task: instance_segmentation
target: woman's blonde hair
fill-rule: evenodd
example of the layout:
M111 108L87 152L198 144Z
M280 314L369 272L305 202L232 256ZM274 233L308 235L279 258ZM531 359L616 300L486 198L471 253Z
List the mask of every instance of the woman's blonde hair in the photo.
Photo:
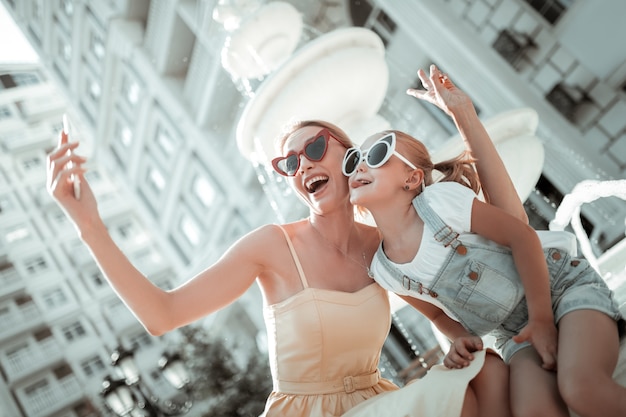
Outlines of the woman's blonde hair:
M469 151L464 151L458 156L454 158L434 164L426 147L422 142L403 132L392 130L381 132L381 135L394 132L396 136L396 150L424 172L424 185L427 186L434 183L433 176L433 171L439 171L443 176L435 182L451 181L459 183L471 189L476 193L480 192L481 187L479 178L474 165L476 161Z
M311 119L313 120L305 120L297 121L285 126L282 133L276 140L276 146L278 153L282 152L285 144L294 132L306 127L315 126L327 129L335 139L336 139L347 149L355 146L346 133L339 127L331 123L319 120Z

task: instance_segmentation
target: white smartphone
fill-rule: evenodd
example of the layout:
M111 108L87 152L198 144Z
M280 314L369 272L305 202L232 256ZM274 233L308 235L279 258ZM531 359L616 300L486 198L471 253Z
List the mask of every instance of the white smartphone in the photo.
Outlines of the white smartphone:
M78 200L80 199L81 190L80 185L80 180L78 176L72 174L71 179L73 186L73 191L75 199ZM70 134L69 123L68 119L67 114L63 114L63 130L66 135L70 140ZM70 162L69 165L70 168L74 166L73 162Z

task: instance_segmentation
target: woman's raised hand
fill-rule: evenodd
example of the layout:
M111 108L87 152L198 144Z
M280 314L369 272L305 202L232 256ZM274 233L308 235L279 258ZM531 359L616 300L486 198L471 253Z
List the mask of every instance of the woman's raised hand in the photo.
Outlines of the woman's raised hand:
M83 165L87 160L74 152L80 143L77 142L69 143L68 137L65 131L61 131L59 135L58 146L47 155L47 178L46 185L47 189L50 194L64 210L72 220L79 228L82 223L86 221L89 216L97 212L97 207L95 198L87 182L84 177L85 169ZM80 200L75 197L72 176L77 177L80 182L81 188Z
M461 106L473 106L470 97L454 85L447 75L442 73L435 65L431 65L429 77L421 68L417 73L425 89L423 90L411 88L407 90L407 94L431 103L437 106L450 116L453 116L454 111Z

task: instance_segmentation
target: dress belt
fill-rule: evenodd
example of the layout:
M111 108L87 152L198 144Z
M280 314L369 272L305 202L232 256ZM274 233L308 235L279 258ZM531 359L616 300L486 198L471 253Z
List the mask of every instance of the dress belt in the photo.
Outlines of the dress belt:
M274 380L274 391L289 394L305 394L303 395L319 394L338 393L340 392L351 393L357 390L369 388L377 384L380 379L380 371L377 369L371 373L355 376L347 376L341 379L328 381L310 382L288 381Z

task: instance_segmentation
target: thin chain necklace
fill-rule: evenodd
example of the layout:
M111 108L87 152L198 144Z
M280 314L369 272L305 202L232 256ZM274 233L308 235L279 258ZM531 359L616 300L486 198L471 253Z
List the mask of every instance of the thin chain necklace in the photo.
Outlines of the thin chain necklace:
M365 268L367 274L370 278L374 278L374 276L368 265L366 258L365 250L362 251L363 264L360 262L353 258L332 242L327 239L315 226L312 222L310 218L307 218L307 220L313 229L324 241L327 245L332 247L342 254L345 258L353 262L361 267Z

